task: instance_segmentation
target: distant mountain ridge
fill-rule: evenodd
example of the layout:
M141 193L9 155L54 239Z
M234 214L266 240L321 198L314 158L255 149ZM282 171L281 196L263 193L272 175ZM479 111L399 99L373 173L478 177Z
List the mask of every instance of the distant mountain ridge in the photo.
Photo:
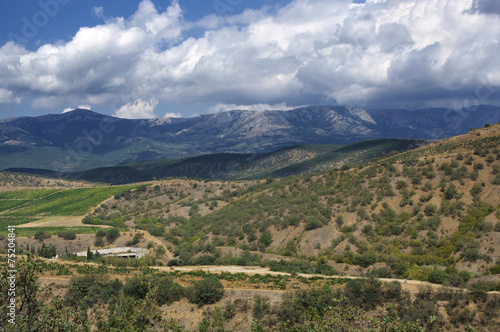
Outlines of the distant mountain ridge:
M469 127L481 127L486 123L500 122L500 108L492 106L479 106L456 111L445 109L428 109L412 111L402 110L365 110L353 107L335 106L312 106L285 111L230 111L190 118L171 118L134 120L118 118L80 109L62 114L4 119L0 121L0 169L19 167L39 168L60 171L80 171L99 167L123 165L134 161L182 158L206 154L223 153L255 153L268 152L290 146L306 144L347 144L363 140L386 138L438 139L465 133Z

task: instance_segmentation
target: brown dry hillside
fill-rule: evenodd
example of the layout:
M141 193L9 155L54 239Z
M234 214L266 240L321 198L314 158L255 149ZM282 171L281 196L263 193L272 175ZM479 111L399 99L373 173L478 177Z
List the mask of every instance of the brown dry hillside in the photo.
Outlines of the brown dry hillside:
M373 269L382 276L407 277L425 280L432 270L448 268L448 276L456 285L461 283L454 271L466 270L479 276L490 273L500 262L500 223L498 210L500 202L500 124L472 131L466 135L445 139L405 153L377 159L371 162L315 174L255 182L225 182L182 180L161 181L140 191L134 191L111 200L86 217L87 223L120 224L145 229L167 241L179 264L194 264L200 257L222 264L237 260L226 255L218 247L237 247L248 253L261 253L301 259L313 270L320 265L326 264L337 269L359 274Z
M95 331L136 330L143 328L148 331L175 330L224 331L296 331L311 330L328 331L343 327L360 330L449 331L477 330L498 331L500 300L495 291L500 291L500 125L493 125L400 154L394 153L363 164L348 165L313 174L258 181L222 181L171 179L144 183L122 189L93 208L82 220L85 225L105 226L100 235L117 226L121 235L113 242L105 236L98 245L96 234L77 234L76 238L65 240L64 235L47 238L18 237L19 252L29 247L32 252L54 245L61 258L39 264L40 285L53 287L52 296L39 287L39 297L44 299L41 317L84 325L85 320ZM98 258L91 262L64 253L96 248L131 245L151 248L151 254L141 260L109 258ZM199 290L204 279L210 289ZM63 221L65 216L57 216L57 222ZM6 208L13 202L4 199ZM48 225L42 219L37 226ZM4 236L2 248L9 242ZM30 228L18 227L19 232Z

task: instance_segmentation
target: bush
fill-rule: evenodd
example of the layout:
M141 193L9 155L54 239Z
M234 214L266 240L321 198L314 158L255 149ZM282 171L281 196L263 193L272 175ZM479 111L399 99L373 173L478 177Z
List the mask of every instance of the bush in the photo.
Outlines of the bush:
M94 246L99 247L103 247L105 245L104 240L104 238L102 237L96 237L94 242Z
M490 269L490 272L493 274L500 274L500 265L494 265L496 266L492 266Z
M210 304L216 303L222 299L225 293L223 285L217 277L213 276L209 276L200 281L193 284L193 286L190 301L199 305Z
M443 284L445 283L447 279L447 275L445 271L437 269L435 269L429 273L428 280L429 282L439 284Z
M424 207L424 214L429 217L435 215L437 211L437 206L436 206L432 204L429 204Z
M141 299L145 298L148 291L148 286L146 280L144 280L136 276L134 277L129 279L128 278L126 283L123 288L123 291L126 296L130 296L135 298L137 299Z
M81 276L75 276L71 278L69 287L65 297L67 304L71 306L75 306L79 305L80 301L85 301L88 306L91 307L97 303L103 296L103 291L108 284L109 277L107 275L93 274L89 274ZM112 286L110 290L113 288Z
M175 301L179 301L184 295L184 288L180 285L178 283L174 283L172 279L167 277L163 277L155 276L150 281L151 286L158 287L158 292L157 301L158 305L170 304Z
M38 254L41 258L42 257L49 259L52 258L56 256L56 249L54 245L46 245L43 243L42 242L42 247L38 249Z
M214 256L210 255L204 255L197 258L196 259L192 264L195 265L215 265L216 258Z
M320 222L316 219L311 219L307 224L305 229L309 231L312 230L319 228L323 226L321 222Z
M37 239L40 242L44 241L46 239L51 237L51 235L44 231L40 230L36 232L34 236L36 240Z
M113 228L106 232L106 238L108 243L110 244L114 243L115 240L119 237L120 237L120 234L118 230L119 229Z
M77 237L75 232L71 230L67 230L69 231L65 231L58 233L58 236L63 238L65 240L75 240Z
M498 285L496 282L492 281L477 281L473 283L467 288L475 295L482 295L487 293L485 292L493 291L497 290Z
M463 270L458 273L458 275L464 282L468 282L471 278L472 277L472 273L471 273L467 271Z
M254 318L259 319L259 320L263 318L265 314L269 313L270 309L270 307L269 298L258 295L255 295L254 298L253 314Z
M327 275L329 276L338 274L338 272L332 267L328 265L325 265L321 264L323 265L318 265L315 269L315 273L320 274Z
M131 241L129 241L126 243L130 246L133 246L139 243L142 238L143 238L143 234L141 233L136 233Z
M272 242L272 236L270 232L269 231L265 231L261 236L259 240L259 244L260 242L264 247L268 247Z
M378 304L382 303L384 299L384 295L382 291L382 284L379 280L372 278L367 279L358 279L350 280L346 285L344 289L344 293L347 298L354 304L369 310L375 309Z

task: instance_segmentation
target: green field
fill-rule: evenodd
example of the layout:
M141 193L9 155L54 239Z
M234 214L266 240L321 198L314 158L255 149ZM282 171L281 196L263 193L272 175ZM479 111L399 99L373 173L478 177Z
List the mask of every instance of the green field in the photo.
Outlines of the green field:
M27 217L4 217L0 216L0 230L3 230L7 228L7 226L12 225L18 225L25 224L39 220L39 218Z
M45 217L58 216L80 216L86 214L91 209L103 201L126 190L135 188L138 186L115 186L111 187L88 188L66 189L41 189L19 190L0 193L0 229L5 229L9 225L18 225L30 223ZM95 233L99 227L40 227L16 228L16 234L20 237L33 236L37 231L42 230L54 235L64 230L72 230L79 234L84 234Z
M71 230L78 234L95 234L98 230L102 228L98 227L87 227L83 226L79 227L65 227L61 226L59 227L36 227L16 228L15 233L17 237L33 237L37 231L43 231L52 235L56 235L63 231Z
M46 190L38 190L16 191L5 195L11 200L5 199L0 195L0 204L4 204L9 207L10 202L14 202L11 197L19 197L19 199L26 197L32 197L28 200L19 200L22 204L16 205L10 210L5 212L4 215L9 216L27 217L30 216L77 216L86 214L90 209L106 199L125 190L134 188L137 186L118 186L114 187L86 188L71 189L56 191L50 193Z
M47 195L60 191L60 189L32 189L28 190L20 190L12 191L0 192L0 200L31 200L38 199Z
M37 189L33 190L18 190L14 191L0 192L0 213L19 207L28 203L31 201L35 201L59 191L60 190L54 189Z

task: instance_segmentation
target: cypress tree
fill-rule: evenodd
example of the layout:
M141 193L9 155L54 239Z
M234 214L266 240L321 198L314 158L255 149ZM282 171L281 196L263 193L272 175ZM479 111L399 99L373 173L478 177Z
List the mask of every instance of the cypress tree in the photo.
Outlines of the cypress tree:
M90 249L90 247L88 247L87 254L87 260L92 260L93 258L93 254Z

